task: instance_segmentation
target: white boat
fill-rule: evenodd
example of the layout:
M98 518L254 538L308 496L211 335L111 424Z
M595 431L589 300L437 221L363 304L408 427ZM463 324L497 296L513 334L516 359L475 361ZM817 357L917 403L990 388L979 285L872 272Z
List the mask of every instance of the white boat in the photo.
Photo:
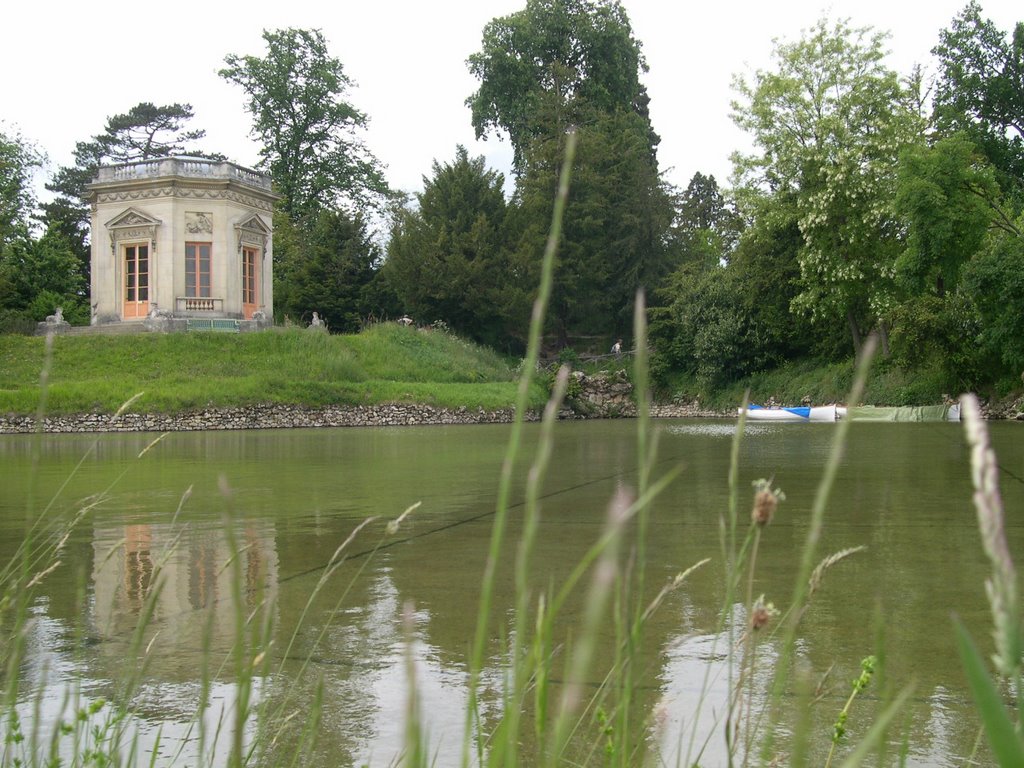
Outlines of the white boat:
M774 407L768 407L752 404L746 408L746 419L754 421L820 422L833 422L845 416L846 409L833 404L824 406ZM741 415L745 412L741 407L737 412Z
M893 421L902 422L925 421L960 421L960 403L950 405L932 406L902 406L896 407L874 406L865 406L847 407L834 404L823 406L769 407L752 404L748 406L745 412L747 420L755 421L810 422L834 422L841 419L849 419L859 421ZM739 407L738 414L742 415L745 411Z

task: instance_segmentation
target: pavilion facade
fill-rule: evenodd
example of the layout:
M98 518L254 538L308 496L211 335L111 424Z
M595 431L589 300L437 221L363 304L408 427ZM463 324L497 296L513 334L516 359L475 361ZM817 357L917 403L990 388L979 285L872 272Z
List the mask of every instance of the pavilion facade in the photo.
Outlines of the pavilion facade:
M273 265L272 210L277 196L272 192L269 177L230 162L178 156L101 167L87 191L91 209L91 295L93 324L142 322L154 318L207 318L265 322L273 316Z

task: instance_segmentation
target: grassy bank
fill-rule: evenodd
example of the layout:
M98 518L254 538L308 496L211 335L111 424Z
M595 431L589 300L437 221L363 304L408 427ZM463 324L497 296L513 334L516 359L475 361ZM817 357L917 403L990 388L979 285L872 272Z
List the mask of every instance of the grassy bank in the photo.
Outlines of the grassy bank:
M133 412L174 413L209 407L247 406L260 403L316 406L392 402L418 402L437 406L494 409L511 407L515 400L516 373L511 362L491 351L442 332L427 332L382 323L357 335L339 336L293 329L243 335L206 333L55 337L49 362L44 338L0 335L0 413L31 414L39 410L41 393L40 372L49 369L45 409L48 414L112 413L136 393L145 393L130 406ZM543 407L547 392L536 384L530 394L530 407Z
M772 399L781 404L799 404L807 397L815 404L846 402L854 376L854 362L850 361L840 363L824 363L817 361L795 361L786 363L772 370L753 374L739 381L716 388L684 374L673 374L660 384L658 395L664 401L699 399L706 407L730 410L741 402L745 391L749 389L751 402L765 403ZM924 368L909 370L882 360L876 360L868 376L862 397L862 404L885 406L923 405L940 404L947 398L959 396L966 388L951 386L941 371ZM1020 394L1020 383L1004 382L990 391L978 393L985 400L1012 399Z

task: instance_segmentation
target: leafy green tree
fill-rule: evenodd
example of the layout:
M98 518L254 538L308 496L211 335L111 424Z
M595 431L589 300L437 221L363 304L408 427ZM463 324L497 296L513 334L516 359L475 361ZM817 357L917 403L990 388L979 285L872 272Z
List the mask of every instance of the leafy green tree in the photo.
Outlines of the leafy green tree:
M666 299L664 306L652 310L651 336L657 359L656 370L679 370L695 375L699 383L706 386L719 386L736 379L749 371L752 351L748 341L750 330L750 316L744 309L744 292L740 272L733 266L716 265L708 267L697 262L687 262L673 273L661 291Z
M913 146L904 151L899 164L896 207L907 223L908 233L905 250L896 263L897 274L917 294L928 285L940 298L958 285L961 268L979 249L994 215L1001 215L998 186L991 166L977 154L974 145L961 134L940 140L930 147Z
M222 78L243 88L247 110L253 118L252 134L262 143L261 158L282 197L281 207L296 223L342 204L351 211L360 205L382 206L390 193L379 162L368 150L360 137L368 118L345 99L352 82L345 74L340 60L330 55L321 31L289 28L262 32L267 48L265 57L230 55L225 57L226 66L218 72Z
M31 231L31 218L36 202L32 186L32 177L36 169L42 166L44 158L33 145L18 134L0 130L0 255L12 243L26 239Z
M308 320L314 310L323 318L330 330L340 333L357 332L371 310L366 299L366 292L380 263L382 254L371 234L366 219L359 215L351 216L344 212L326 210L319 213L311 225L304 228L298 233L302 259L293 259L290 265L290 280L283 310L294 320Z
M1017 232L996 231L984 249L965 266L963 277L965 291L977 308L984 321L979 336L982 345L1006 365L1006 372L1014 376L1024 376L1024 233L1024 215L1016 222Z
M42 221L46 228L59 234L73 251L79 262L79 268L84 280L88 285L90 269L89 234L89 209L85 202L86 188L96 177L100 164L119 163L183 154L223 159L221 155L204 154L193 144L205 137L205 130L186 129L186 124L195 117L191 105L178 103L159 106L143 101L126 112L109 117L103 131L88 140L76 143L73 165L59 168L46 186L55 196L42 206Z
M481 50L467 59L471 73L481 82L477 91L467 99L478 139L497 129L507 132L514 150L514 166L518 174L525 170L526 152L535 139L558 135L591 119L595 113L610 114L620 110L638 113L648 122L648 93L638 77L648 69L639 42L634 39L626 12L618 0L528 0L524 10L490 21L484 29ZM652 130L647 137L651 153L659 141Z
M25 313L34 320L41 321L58 306L62 307L65 317L69 322L83 324L89 321L89 310L86 296L87 288L78 268L78 262L68 242L58 233L49 231L37 240L25 239L6 249L0 262L0 284L4 289L0 304L4 308Z
M989 20L982 17L981 5L973 0L953 20L950 28L940 32L940 43L932 50L939 61L939 73L934 96L934 115L938 127L947 132L962 131L979 147L999 172L999 180L1005 191L1024 196L1024 23L1017 22L1010 39Z
M791 312L792 303L801 291L799 255L803 247L803 238L795 219L763 216L756 219L745 231L728 264L738 273L743 295L741 305L743 314L749 318L749 367L751 371L767 369L788 360L814 355L826 359L834 359L847 338L842 325L830 331L827 327L814 327L806 315Z
M622 336L630 328L634 298L638 286L652 289L664 279L673 265L667 239L674 213L672 201L649 154L647 138L649 123L638 114L620 110L611 114L597 113L577 129L578 144L559 245L549 315L550 329L562 347L574 336ZM516 258L522 264L536 263L544 247L564 144L564 136L535 140L527 152L527 166L517 185L514 234Z
M677 200L674 231L682 258L687 261L697 261L711 267L726 261L735 249L742 227L742 221L732 203L726 200L714 176L696 172Z
M529 311L517 290L509 290L513 282L505 244L506 210L503 174L487 169L483 157L470 158L466 149L459 145L454 162L442 164L434 161L432 178L424 178L424 192L417 194L417 207L400 209L394 223L384 270L405 311L423 323L442 320L454 330L484 344L507 348L514 337L522 338Z
M793 305L820 323L834 324L845 320L855 349L859 353L863 331L880 323L893 304L892 263L900 251L900 227L892 205L895 194L897 160L900 150L923 140L923 122L895 72L883 65L885 36L867 29L852 29L844 21L831 25L822 19L796 43L777 43L774 70L757 72L752 83L739 78L734 85L741 99L734 103L733 120L749 133L759 151L748 156L735 155L738 184L753 191L791 194L804 244L800 253L802 290Z
M491 21L484 30L481 50L469 58L470 71L479 79L479 89L467 100L478 137L504 131L513 143L516 190L511 218L513 268L530 280L543 251L567 133L574 130L578 137L575 167L562 229L549 322L558 344L564 347L571 337L621 335L629 327L634 295L638 286L653 288L670 270L669 232L673 215L671 198L658 172L656 149L659 140L650 123L647 93L639 78L647 67L623 6L615 0L529 0L524 10Z

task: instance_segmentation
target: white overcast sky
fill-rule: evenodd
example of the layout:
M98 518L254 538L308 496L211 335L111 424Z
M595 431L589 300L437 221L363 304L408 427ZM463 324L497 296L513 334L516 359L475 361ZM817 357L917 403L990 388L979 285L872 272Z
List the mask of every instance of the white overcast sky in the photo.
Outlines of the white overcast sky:
M258 160L240 90L216 76L226 53L264 55L261 30L288 27L320 28L356 87L347 96L370 120L365 140L386 167L389 182L399 190L418 191L434 160L451 161L458 143L487 158L489 166L506 173L511 153L506 140L476 142L465 100L477 87L464 61L479 48L485 23L525 7L525 0L271 0L172 4L99 0L69 3L46 0L17 0L6 7L0 35L0 123L35 142L49 157L50 169L70 162L74 144L102 131L107 118L142 102L191 104L196 112L190 127L206 129L205 150L221 152L234 161L252 167ZM710 1L691 3L669 0L622 0L651 70L643 77L650 96L652 125L662 138L658 157L669 181L683 187L695 171L714 174L724 185L730 172L729 154L747 144L729 118L732 77L769 66L773 39L794 40L822 16L890 32L891 67L906 73L915 62L934 69L930 48L968 0L842 0ZM1024 13L1015 0L982 0L983 12L1007 34Z

